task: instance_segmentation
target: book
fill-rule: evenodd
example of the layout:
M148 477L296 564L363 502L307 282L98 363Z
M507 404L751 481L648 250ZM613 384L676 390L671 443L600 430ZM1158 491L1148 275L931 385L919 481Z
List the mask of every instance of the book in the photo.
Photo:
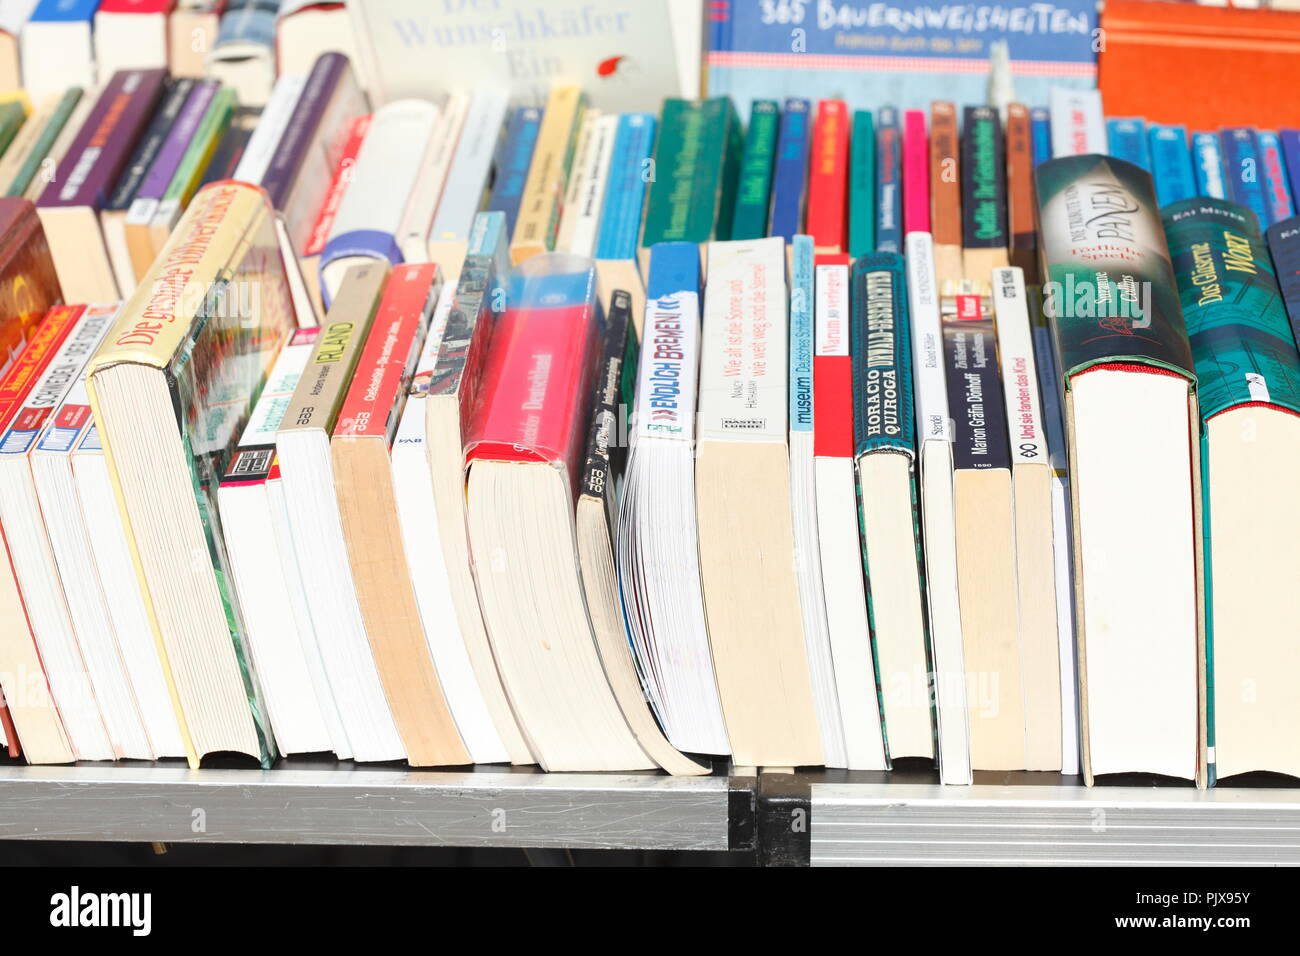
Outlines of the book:
M1286 170L1288 184L1293 196L1297 195L1300 190L1300 130L1283 128L1278 133Z
M275 35L275 19L282 0L228 0L220 14L215 38L204 35L203 39L207 42L203 74L235 90L239 103L249 106L260 107L267 105L276 80L274 39Z
M613 290L622 289L632 297L633 334L639 339L643 329L645 302L644 283L637 260L637 248L656 128L655 117L647 112L620 115L609 166L609 177L594 254L596 262L598 289L603 306L608 310Z
M649 186L641 238L641 261L645 272L648 248L659 242L685 241L700 244L728 238L736 189L742 142L739 120L731 99L713 98L700 102L666 99L660 117L653 161L654 175Z
M493 293L504 284L508 268L508 243L502 212L478 215L469 240L469 251L457 285L426 401L426 438L439 531L456 616L480 690L512 764L536 763L506 696L489 641L477 594L466 533L464 454L469 415L480 400L483 367L494 339L496 317L493 309L504 305Z
M132 262L127 235L127 221L135 198L142 188L151 170L168 141L172 130L188 101L195 85L194 80L182 79L167 84L166 91L125 169L100 212L100 224L119 290L134 288L138 276ZM149 265L145 262L140 272Z
M937 101L931 105L930 160L930 175L932 254L941 293L946 284L958 281L962 276L962 250L963 234L961 155L959 124L955 105L946 101Z
M286 278L278 255L270 206L258 188L227 181L211 185L196 196L154 264L124 308L89 367L88 393L132 545L133 559L192 765L197 767L199 755L219 751L245 752L268 766L274 753L253 666L244 644L237 601L228 587L228 565L215 496L224 467L293 321Z
M808 179L810 134L809 119L812 108L811 100L787 98L782 110L774 165L769 235L780 236L789 244L795 235L803 233ZM873 175L872 188L874 193L875 183Z
M287 535L287 516L275 492L281 483L276 451L276 434L310 357L321 330L298 329L283 347L222 478L216 496L249 645L257 665L278 750L285 754L333 751L342 759L349 758L351 751L318 648L291 539L287 550L281 546Z
M1163 209L1162 214L1197 376L1204 514L1207 746L1212 755L1214 779L1262 769L1300 777L1300 749L1284 728L1293 724L1296 701L1288 686L1299 662L1286 634L1295 619L1289 606L1295 601L1289 568L1300 565L1294 532L1300 522L1289 485L1296 462L1296 432L1300 430L1300 356L1264 239L1251 211L1223 200L1196 198ZM1282 248L1296 242L1283 225L1274 235Z
M10 98L0 101L0 154L4 153L9 147L22 126L28 118L30 107L25 94L8 94Z
M706 60L710 90L745 103L757 97L797 94L819 99L849 95L851 109L876 109L883 103L896 103L902 108L922 108L934 99L956 97L968 102L985 102L989 60L998 44L1006 44L1017 91L1031 101L1043 102L1052 86L1095 87L1098 59L1093 44L1098 22L1096 7L1087 0L1063 0L1041 10L1026 6L968 7L899 3L877 6L733 4L710 10Z
M962 261L964 279L974 283L978 290L988 290L991 270L1007 266L1010 240L1008 233L1005 144L1000 120L996 111L987 107L965 107L961 143L962 225Z
M1249 208L1258 218L1262 230L1271 223L1262 183L1262 173L1254 129L1245 127L1224 128L1220 133L1225 174L1226 198L1237 204Z
M629 453L620 503L616 555L619 583L629 634L645 694L668 741L681 752L726 754L731 751L714 671L700 577L693 454L700 353L700 254L692 243L659 243L651 248L645 317L629 436Z
M357 160L364 142L372 126L373 114L363 114L354 119L350 126L327 192L305 245L298 259L304 281L313 297L320 296L322 312L327 308L327 289L322 286L321 258L334 227L345 195L355 177ZM213 171L212 166L217 163L228 165L231 161L229 156L224 158L217 154L229 148L239 152L242 148L237 141L228 145L229 136L224 136L204 176L205 180ZM235 136L246 142L247 133L240 129ZM233 122L239 117L231 117Z
M176 6L176 0L100 0L93 18L93 42L95 66L101 76L108 76L120 69L168 67L168 21Z
M1259 171L1270 223L1287 219L1295 214L1295 208L1285 166L1280 138L1276 132L1260 130L1255 133L1259 156Z
M348 269L369 260L381 260L395 266L404 260L396 240L409 197L415 185L423 152L440 119L439 107L423 100L398 100L377 110L358 151L328 237L320 253L320 290L325 306L329 307Z
M1020 103L1012 103L1007 107L1006 125L1006 185L1009 244L1009 260L1012 265L1021 269L1028 283L1037 284L1038 271L1036 209L1034 204L1033 175L1034 164L1030 110Z
M507 231L512 234L517 220L519 207L540 128L542 110L536 107L522 106L513 109L494 162L493 183L484 211L500 211L505 215Z
M0 376L9 369L48 310L63 301L63 294L39 218L29 200L16 198L0 198Z
M875 136L873 114L868 110L856 110L853 114L853 123L850 146L849 173L849 225L848 252L854 259L875 250Z
M1192 135L1195 169L1195 189L1170 191L1161 185L1171 175L1170 171L1157 169L1152 171L1157 183L1158 196L1163 198L1161 205L1198 195L1225 200L1228 193L1223 162L1223 153L1218 135L1210 132L1197 132Z
M929 153L929 147L925 113L921 110L909 110L904 112L902 158L903 234L914 231L930 232Z
M539 129L538 138L521 198L519 216L511 238L510 252L512 263L517 264L529 257L553 250L566 186L571 172L574 150L587 106L586 93L578 86L556 86L548 97Z
M607 115L589 109L584 115L582 128L576 142L571 174L567 184L555 242L555 250L590 258L593 253L605 190L609 174L610 150L618 122L617 115Z
M59 165L80 133L97 101L97 96L81 95L75 99L75 103L62 126L53 137L43 158L33 162L32 177L21 196L37 203L47 186L56 177Z
M21 88L23 84L20 66L20 39L22 30L36 8L38 0L5 0L0 6L0 89L8 90Z
M219 30L221 15L226 6L226 0L177 0L168 20L168 66L173 77L201 79L205 77L207 53L215 46Z
M78 760L111 760L122 756L148 760L154 756L142 729L116 646L77 639L35 484L30 454L45 424L58 407L111 324L117 307L58 306L56 312L72 313L69 321L58 315L46 316L45 322L68 321L69 328L27 397L16 408L0 435L0 518L13 571L50 690Z
M308 72L319 55L332 51L342 53L355 65L363 89L369 93L372 85L367 77L368 63L361 53L346 4L336 0L281 0L275 18L275 45L277 74L289 72Z
M407 202L396 235L397 243L405 262L420 262L427 256L429 230L446 187L448 175L469 113L474 101L473 94L458 91L448 97L443 108L440 121L426 144L419 166L420 171Z
M889 760L905 756L932 759L935 755L919 529L917 444L912 395L912 341L904 259L896 254L873 254L856 261L852 269L850 350L852 359L853 441L862 542L861 555L866 578L872 642L842 664L837 654L836 673L843 683L859 674L853 697L866 725L883 720L884 740ZM926 235L913 229L908 235Z
M588 259L561 254L533 254L510 274L505 306L483 368L480 397L470 421L465 446L466 523L483 617L504 688L539 764L546 770L638 770L656 767L634 737L609 686L591 628L576 547L575 506L599 336L594 269Z
M103 302L116 300L119 293L97 214L132 155L136 143L143 134L164 91L165 70L132 70L119 72L107 83L59 164L52 180L42 190L37 206L67 299L78 302Z
M818 105L812 133L808 193L807 233L813 237L817 254L844 252L847 239L848 217L847 184L850 139L849 116L846 104L841 100L821 100Z
M476 93L463 125L458 145L447 175L447 181L427 236L427 259L440 265L448 282L455 282L466 252L474 218L482 207L489 187L493 157L499 143L507 108L507 97L482 90ZM599 206L599 198L588 194L585 198L588 203Z
M1105 153L1108 146L1101 96L1096 90L1077 90L1052 87L1049 100L1053 157L1058 157L1088 153ZM1133 114L1146 115L1146 111L1132 110Z
M1108 153L1151 172L1151 159L1145 121L1137 117L1112 117L1106 119Z
M1156 198L1162 206L1196 195L1196 175L1192 168L1192 153L1187 147L1187 128L1182 126L1164 126L1153 124L1148 127L1147 136L1151 142L1151 173L1156 185Z
M761 238L767 234L777 136L780 119L780 106L776 100L762 100L751 105L749 123L746 132L730 234L733 239Z
M814 386L816 289L814 244L811 236L796 235L789 251L790 294L789 387L789 450L792 528L795 542L795 572L818 726L827 767L847 767L849 758L837 678L843 676L849 685L854 674L836 670L832 649L821 555L815 451L817 410ZM848 709L861 711L862 701L847 700ZM862 726L855 726L855 744L862 736Z
M879 663L873 649L860 537L858 484L855 466L855 430L859 409L851 341L867 319L866 312L850 312L850 265L845 254L820 255L815 259L813 377L815 420L814 443L814 473L819 551L831 653L829 659L820 659L810 642L807 657L816 699L825 694L820 685L832 678L837 692L829 697L838 703L846 767L852 770L884 770L888 767L876 678Z
M51 94L37 106L0 161L0 185L7 197L20 197L25 195L55 141L61 133L82 96L80 88L73 87L57 94Z
M237 178L236 173L259 122L261 111L247 107L235 107L231 114L229 124L221 134L219 140L200 177L198 189L218 180Z
M612 293L602 353L596 370L593 405L575 520L582 579L595 640L611 689L630 730L642 749L655 763L673 775L699 775L708 772L709 767L688 757L673 747L653 717L644 692L629 639L615 562L614 533L618 527L618 488L622 481L627 454L618 429L631 400L639 345L633 336L630 312L633 298L618 288ZM688 250L692 268L698 269L695 250Z
M1030 111L1033 151L1033 162L1035 167L1048 159L1052 158L1052 143L1050 111L1044 107L1033 107Z
M903 202L901 195L902 132L897 111L894 107L882 107L877 113L876 180L876 251L897 253L901 248L902 237L901 218Z
M993 310L1009 440L1010 466L1013 496L1017 603L1025 716L1025 769L1056 771L1062 770L1060 641L1055 569L1055 520L1052 496L1053 476L1046 442L1024 273L1015 267L995 269L992 279Z
M365 630L394 720L411 766L462 765L471 761L452 717L428 646L406 559L393 487L391 450L407 391L442 282L436 264L397 266L386 285L332 433L330 447L339 515Z
M278 79L270 96L263 108L251 136L231 178L254 185L261 186L277 149L306 85L306 74L285 74Z
M789 476L787 429L785 262L783 239L712 243L708 251L710 295L704 305L700 375L699 419L695 474L701 579L718 687L734 761L740 766L794 766L823 764L795 578ZM766 555L789 556L775 561L763 560Z
M1094 154L1053 159L1036 170L1046 313L1051 323L1064 389L1064 409L1070 448L1083 776L1089 785L1101 774L1144 770L1204 782L1202 685L1203 647L1197 585L1200 562L1199 448L1193 440L1199 424L1192 357L1150 176L1130 163ZM1133 487L1159 488L1159 495L1133 495ZM1141 566L1148 570L1136 578L1125 569Z
M98 86L93 38L94 15L101 0L39 0L22 29L20 39L22 86L30 98L39 99L72 86L93 89ZM106 80L112 73L106 73L102 80Z
M373 321L388 274L387 262L372 260L351 268L329 310L304 374L299 381L275 437L288 520L317 643L355 761L399 760L408 756L387 699L367 633L349 553L337 495L338 481L329 445Z

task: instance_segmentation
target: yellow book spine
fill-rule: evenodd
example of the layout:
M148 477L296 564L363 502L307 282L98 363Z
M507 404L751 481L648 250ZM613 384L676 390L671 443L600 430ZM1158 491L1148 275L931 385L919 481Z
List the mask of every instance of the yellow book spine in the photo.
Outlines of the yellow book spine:
M586 108L586 96L576 85L553 88L548 98L520 204L520 209L510 247L511 262L515 264L553 249L565 190L578 134Z

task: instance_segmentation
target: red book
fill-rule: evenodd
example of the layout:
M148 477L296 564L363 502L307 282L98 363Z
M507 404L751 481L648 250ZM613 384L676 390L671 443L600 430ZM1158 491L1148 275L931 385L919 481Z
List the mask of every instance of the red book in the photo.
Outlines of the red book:
M303 252L303 257L320 255L328 238L341 201L351 180L353 168L359 151L371 124L372 114L365 114L355 118L350 125L345 141L341 159L335 171L326 197L314 224Z
M520 269L512 278L506 300L508 304L495 329L466 446L466 460L548 462L568 470L571 490L577 495L577 472L582 456L595 362L600 345L595 308L594 270L559 272L542 271L552 257L538 257Z
M845 251L847 238L847 185L850 133L850 118L846 103L840 100L824 100L819 102L813 131L807 209L807 231L814 239L816 253L838 253Z
M854 454L854 428L852 390L852 363L850 355L850 310L849 285L850 257L845 254L822 254L815 257L814 319L814 457L852 458Z
M921 110L907 110L904 115L903 144L903 214L904 234L915 232L930 232L930 212L929 179L930 172L929 145L925 112Z

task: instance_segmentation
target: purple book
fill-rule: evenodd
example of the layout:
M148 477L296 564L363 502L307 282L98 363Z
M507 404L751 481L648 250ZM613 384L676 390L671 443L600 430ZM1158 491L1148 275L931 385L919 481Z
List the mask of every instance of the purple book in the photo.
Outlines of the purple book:
M335 113L327 108L342 85L355 86L355 80L347 57L333 51L318 56L261 183L276 210L283 212L309 148L326 116Z
M146 129L164 91L166 71L162 69L117 71L108 83L57 168L55 178L46 186L37 203L40 208L79 207L101 208L131 157L136 143Z
M195 133L203 119L220 85L218 81L209 80L196 85L187 98L183 108L136 195L135 202L157 200L163 197L170 184Z

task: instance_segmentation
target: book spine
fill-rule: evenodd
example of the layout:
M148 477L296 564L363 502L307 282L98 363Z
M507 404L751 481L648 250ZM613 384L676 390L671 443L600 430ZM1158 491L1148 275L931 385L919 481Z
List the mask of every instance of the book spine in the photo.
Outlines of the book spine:
M1050 94L1050 107L1053 157L1090 154L1105 154L1107 146L1107 140L1100 92L1096 90L1084 90L1053 87Z
M814 404L817 411L814 435L814 456L821 458L851 458L854 453L854 382L852 358L850 351L851 327L848 256L841 254L821 254L816 257L814 271L814 343L813 376Z
M1151 172L1151 160L1144 119L1136 118L1111 118L1106 121L1109 154L1145 169Z
M1036 215L1034 204L1032 134L1030 111L1020 104L1013 103L1008 106L1006 126L1006 172L1011 264L1022 269L1028 283L1037 284L1038 276Z
M270 198L273 208L282 212L320 122L328 111L327 106L350 69L346 55L329 51L317 59L289 118L260 183Z
M951 102L938 101L932 104L930 139L930 177L931 217L933 241L936 246L960 248L962 241L962 206L960 164L960 141L956 108Z
M166 94L136 150L125 172L118 182L105 207L112 210L123 210L128 208L169 138L170 132L188 101L197 81L191 79L178 79L169 86Z
M286 74L279 78L266 105L262 110L246 148L231 178L254 185L263 185L268 169L286 129L306 86L306 77L300 74Z
M516 263L554 248L563 195L570 171L576 142L586 107L586 96L579 87L564 86L553 89L548 99L521 201L519 216L511 241L511 259Z
M1035 168L1052 157L1052 139L1050 113L1046 108L1036 107L1030 110L1032 130L1033 156L1033 164Z
M701 342L700 292L700 259L698 249L690 243L666 243L652 246L647 277L647 304L635 402L634 425L638 438L654 437L688 442L694 440Z
M610 165L609 178L597 243L595 258L603 260L635 260L650 161L654 144L656 120L652 114L644 113L621 114Z
M622 471L622 457L619 453L618 428L621 399L620 384L625 375L631 344L628 340L632 303L630 295L622 290L615 290L611 296L609 313L607 317L603 351L597 367L581 492L583 496L603 502L615 500L615 486Z
M1158 179L1158 193L1162 198L1162 207L1170 203L1196 195L1219 199L1227 199L1227 190L1221 145L1217 134L1205 132L1196 132L1192 136L1193 145L1196 185L1195 192L1177 195L1160 191ZM1166 194L1173 196L1164 201Z
M1009 267L995 270L992 283L996 337L1009 433L1009 450L1012 464L1050 464L1044 428L1024 274L1019 268Z
M334 172L325 201L318 215L302 254L308 257L321 254L328 239L340 205L350 183L360 149L371 126L373 114L363 114L352 122L345 141L341 159Z
M203 171L199 184L199 188L219 180L235 178L235 174L252 137L261 112L245 107L237 107L232 113L230 124L222 135L216 149Z
M1064 377L1068 378L1095 365L1122 362L1160 367L1194 381L1190 350L1151 178L1145 171L1126 162L1100 155L1058 157L1038 168L1036 180L1044 277L1045 309L1052 322Z
M1258 217L1261 229L1266 228L1271 222L1260 180L1260 164L1254 129L1239 127L1222 130L1220 136L1223 150L1227 199L1251 210Z
M27 401L32 392L76 326L84 307L59 305L52 308L32 334L27 345L14 361L0 381L0 429L8 428Z
M1009 246L1007 230L1004 143L998 113L990 107L967 107L964 116L961 165L962 183L962 244L964 249L1005 249ZM972 277L982 282L988 281L984 276Z
M918 110L907 110L904 115L903 140L903 182L902 193L904 209L903 220L904 234L915 231L930 232L929 149L925 112Z
M934 245L931 235L915 232L906 238L906 282L910 320L911 359L912 377L915 393L916 434L918 442L933 440L952 441L952 431L949 419L947 389L943 355L939 291L934 258Z
M1197 375L1197 403L1203 420L1239 404L1262 402L1300 414L1300 356L1262 235L1250 211L1224 200L1196 198L1165 208L1163 218Z
M914 403L912 393L912 356L904 258L896 254L873 254L859 259L853 266L851 285L851 359L855 455L860 456L883 450L898 451L912 456L915 452Z
M767 235L776 142L780 114L778 102L770 100L757 100L751 105L750 122L746 135L736 200L730 231L731 239L761 238Z
M812 103L802 99L786 99L782 113L773 181L770 235L779 236L787 243L792 242L795 235L803 231L809 155L809 118Z
M815 409L813 388L814 378L814 256L814 245L810 236L796 235L792 244L790 270L791 277L789 371L789 428L791 432L813 432Z
M900 253L902 242L902 233L900 220L901 192L901 132L897 110L892 107L881 107L877 117L876 251Z
M558 252L572 252L573 234L576 227L581 198L588 190L596 174L595 163L601 116L599 110L589 109L585 113L576 139L571 168L566 183L554 245L554 250Z
M811 162L809 171L807 232L812 236L818 253L839 253L844 251L847 231L847 200L846 193L849 145L849 119L847 104L841 100L823 100L819 103L813 129Z
M1271 225L1266 232L1267 243L1283 303L1290 320L1295 339L1300 343L1300 216Z
M956 315L942 321L943 356L949 402L949 416L953 424L953 468L983 470L1011 467L1010 444L1002 385L996 362L997 348L993 318L983 308L977 295L960 295L958 299Z
M152 165L137 194L137 202L161 199L166 192L220 85L214 81L204 81L195 85L178 118L171 130L156 162Z
M855 258L875 250L875 143L874 118L869 110L856 110L853 115L853 127L850 149L849 180L849 254Z
M1151 173L1156 182L1156 198L1162 207L1196 195L1196 175L1192 168L1192 152L1187 147L1187 130L1180 126L1159 126L1153 123L1146 136L1151 142Z
M319 328L298 329L283 347L255 405L237 447L221 480L221 487L262 483L276 473L276 435L310 357L320 332Z
M506 97L502 94L485 92L476 94L464 124L455 156L452 162L447 181L429 232L429 242L465 241L475 216L478 212L488 185L493 158L498 146L507 105Z
M497 158L492 191L486 206L487 211L499 211L505 214L508 231L513 234L530 164L536 144L543 111L537 107L518 107L513 114Z
M693 181L687 240L700 242L729 239L732 215L738 183L743 140L737 113L730 97L715 97L704 101L701 149L702 165Z
M1281 129L1278 134L1283 154L1289 187L1293 197L1300 197L1300 129Z
M1270 131L1259 131L1256 137L1259 153L1259 160L1262 183L1270 223L1288 219L1296 213L1285 168L1279 135Z
M75 111L84 94L80 88L73 87L65 91L55 110L33 146L27 158L17 171L5 194L8 197L24 197L54 144L58 140L70 118Z

